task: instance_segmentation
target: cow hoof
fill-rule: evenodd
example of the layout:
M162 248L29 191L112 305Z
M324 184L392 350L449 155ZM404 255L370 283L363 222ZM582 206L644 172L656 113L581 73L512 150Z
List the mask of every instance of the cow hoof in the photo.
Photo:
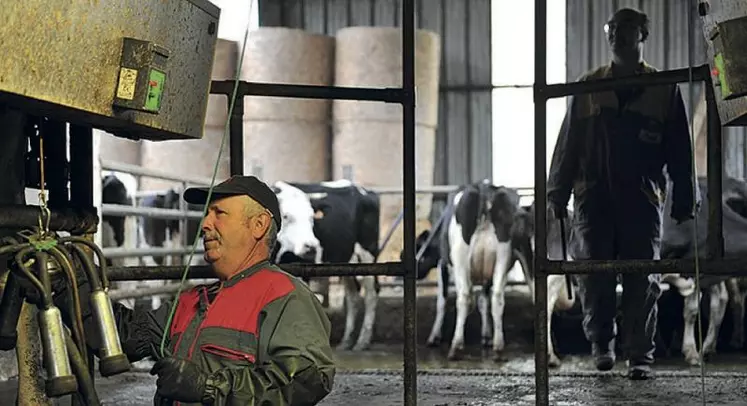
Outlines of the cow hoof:
M339 343L337 347L335 348L338 350L344 351L345 350L350 350L353 345L353 343L349 341L344 341L340 343Z
M483 347L488 348L492 345L492 338L490 337L483 336L482 339L482 343Z
M731 339L730 344L731 348L740 350L743 348L744 344L744 337L742 336L735 336Z
M453 361L462 359L463 354L462 353L462 349L452 347L449 352L447 358L448 360Z
M551 368L557 368L561 365L561 361L560 360L556 355L552 354L548 356L548 366Z
M354 351L364 351L368 349L369 349L370 345L369 343L358 343L351 349Z
M506 355L501 351L495 351L493 352L493 356L492 358L494 362L504 362L508 361L508 359Z
M438 347L441 343L441 337L435 337L429 339L426 344L429 347Z
M686 356L686 361L690 366L695 367L699 366L700 364L699 356L696 354L694 355Z

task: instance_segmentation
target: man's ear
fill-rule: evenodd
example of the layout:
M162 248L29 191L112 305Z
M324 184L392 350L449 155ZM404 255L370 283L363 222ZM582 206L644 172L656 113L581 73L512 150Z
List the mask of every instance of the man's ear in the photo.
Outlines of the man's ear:
M272 219L267 213L261 213L255 217L252 221L250 226L253 237L257 240L261 240L266 234L269 230Z

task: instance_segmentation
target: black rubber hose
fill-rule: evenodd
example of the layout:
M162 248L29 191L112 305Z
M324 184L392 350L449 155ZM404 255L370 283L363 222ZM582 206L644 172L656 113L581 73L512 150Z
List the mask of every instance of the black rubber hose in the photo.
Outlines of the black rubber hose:
M84 399L84 403L88 406L100 406L101 404L95 389L94 383L86 362L71 337L68 331L65 329L65 336L68 355L73 372L77 379L79 392L76 394Z
M27 280L38 290L41 300L41 309L47 309L54 305L51 297L51 293L45 290L41 282L34 275L29 268L24 265L24 257L34 252L37 248L30 246L23 249L16 254L15 258L18 269Z
M68 245L69 249L76 254L81 263L89 282L92 292L102 290L102 282L99 277L96 273L95 266L92 260L81 247L80 247L74 243Z
M66 293L72 297L69 303L70 309L67 309L70 315L74 339L81 352L86 352L85 340L85 336L83 324L82 311L78 286L77 276L72 264L68 258L68 254L63 248L57 247L52 247L49 252L55 258L69 282L69 289Z
M90 241L85 238L81 237L70 236L59 239L61 243L71 242L84 244L94 251L98 259L100 268L101 275L101 284L103 289L106 290L109 288L109 283L107 273L106 259L101 249L94 243Z

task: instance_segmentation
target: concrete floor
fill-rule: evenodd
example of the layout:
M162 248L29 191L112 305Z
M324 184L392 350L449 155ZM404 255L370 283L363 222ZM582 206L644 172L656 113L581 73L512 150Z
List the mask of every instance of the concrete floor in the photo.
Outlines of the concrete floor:
M509 361L499 364L482 357L479 350L472 352L465 360L457 362L443 362L439 351L420 348L419 353L418 405L534 405L533 355L526 353L512 353ZM657 365L657 379L645 382L631 382L624 377L625 365L619 361L616 369L608 373L597 373L589 366L587 357L565 356L563 366L559 370L551 372L550 385L551 405L702 405L700 369L686 367L677 362L667 362ZM336 378L334 390L320 405L336 406L359 405L403 405L403 383L401 373L401 347L379 345L364 353L339 352L336 357L341 368ZM722 355L707 364L705 384L707 405L747 405L747 358ZM155 390L155 379L147 373L148 363L140 363L138 371L107 378L97 377L96 382L99 394L104 404L127 406L152 405L152 396ZM3 404L10 404L15 397L16 382L12 380L0 385L0 399L4 399ZM66 406L70 403L67 398L55 403Z
M418 405L534 405L534 382L533 331L531 305L522 289L510 289L507 298L504 326L507 342L506 361L499 363L492 361L491 354L479 348L479 316L475 310L468 318L465 332L466 358L456 362L446 361L447 343L435 349L418 348ZM700 369L687 366L676 347L669 356L657 356L656 379L645 382L631 382L624 377L625 365L620 360L616 369L608 373L598 373L589 365L588 346L581 330L578 309L555 319L553 329L556 338L563 337L556 346L563 363L559 369L550 372L550 405L702 405ZM319 404L332 406L363 405L403 405L402 356L402 306L399 292L382 292L372 348L364 353L336 352L339 368L333 392ZM747 352L722 352L707 362L705 383L706 405L747 405ZM105 405L119 405L124 406L151 405L156 380L147 373L150 363L146 361L135 365L137 371L108 378L95 377L98 393ZM432 322L435 299L426 292L419 292L417 334L421 346L427 337ZM333 326L331 341L335 345L343 333L344 314L340 308L342 298L335 296L329 313ZM16 396L16 380L0 383L0 404L12 404ZM443 338L448 342L453 331L453 298L449 299ZM672 316L661 314L663 318L676 320L677 312L675 308ZM68 397L55 403L67 406L70 402Z

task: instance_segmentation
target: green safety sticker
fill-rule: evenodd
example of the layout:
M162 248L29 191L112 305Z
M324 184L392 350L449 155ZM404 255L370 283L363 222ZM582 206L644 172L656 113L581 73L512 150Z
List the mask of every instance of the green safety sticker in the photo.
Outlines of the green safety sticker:
M165 73L155 69L151 69L149 75L148 90L145 102L144 109L151 111L159 111L160 109L166 75Z
M715 55L714 61L716 68L718 72L718 77L720 84L722 95L725 98L731 95L732 93L727 82L725 72L725 67L722 52Z

